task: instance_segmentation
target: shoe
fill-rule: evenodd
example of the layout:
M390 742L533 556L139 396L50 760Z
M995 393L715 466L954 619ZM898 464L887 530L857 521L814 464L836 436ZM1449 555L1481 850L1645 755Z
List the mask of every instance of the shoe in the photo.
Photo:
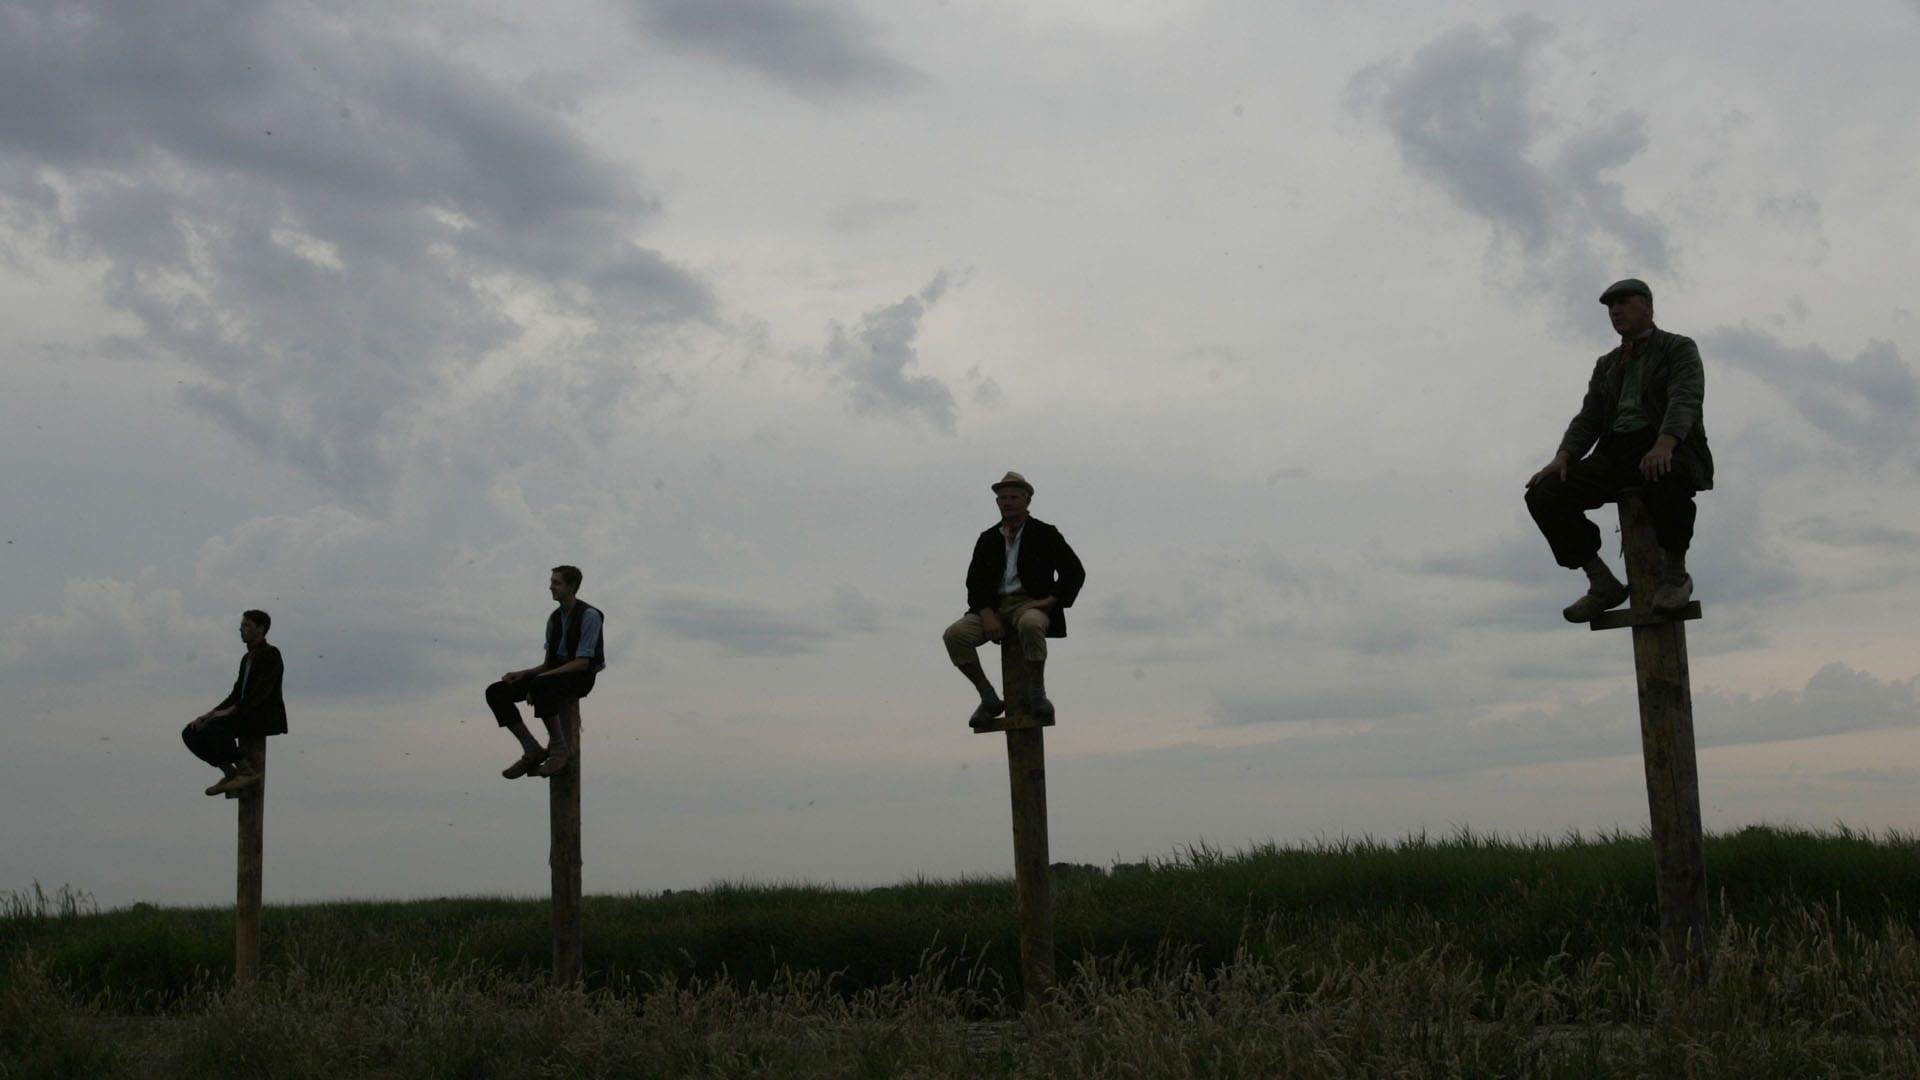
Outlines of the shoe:
M226 783L231 778L231 774L223 774L222 778L206 788L204 794L209 797L221 795L227 793Z
M1589 623L1602 613L1625 602L1630 597L1627 585L1615 583L1615 588L1599 593L1590 591L1562 610L1567 621L1575 623Z
M244 769L224 778L208 789L208 794L223 794L234 795L241 791L259 784L263 778L260 773L251 769Z
M1055 707L1043 692L1035 691L1030 698L1030 712L1035 721L1041 721L1052 720L1055 715Z
M528 750L514 763L502 771L502 776L507 779L513 779L522 777L528 774L548 758L548 751L544 748L537 748Z
M1682 574L1678 581L1662 581L1658 586L1651 601L1651 610L1657 614L1668 615L1678 613L1688 605L1694 587L1690 575Z
M536 775L551 778L561 773L567 768L571 761L573 754L571 747L562 746L557 752L550 750L544 762L534 771Z
M1005 709L1004 703L997 698L991 701L983 701L974 711L969 720L969 726L976 731L988 729L993 726L993 721L1001 715Z

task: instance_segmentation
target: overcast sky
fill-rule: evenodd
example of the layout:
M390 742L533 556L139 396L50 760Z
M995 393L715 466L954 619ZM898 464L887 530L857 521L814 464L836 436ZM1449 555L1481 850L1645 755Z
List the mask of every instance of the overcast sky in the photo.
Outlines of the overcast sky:
M717 879L879 882L1010 868L1002 741L967 732L973 696L943 655L973 537L996 519L988 483L1016 468L1088 565L1089 579L1048 675L1060 722L1047 734L1053 858L1101 863L1211 844L1454 828L1537 834L1645 825L1629 639L1560 620L1583 581L1555 566L1522 507L1522 480L1549 457L1610 334L1598 291L1629 274L1651 282L1660 324L1700 342L1720 488L1703 496L1692 568L1707 618L1688 627L1706 820L1716 830L1760 821L1920 830L1920 390L1913 252L1920 246L1920 4L1372 4L1182 0L566 0L537 4L11 2L0 9L0 475L0 889L68 883L109 903L230 901L234 815L177 735L233 681L240 610L265 607L286 662L291 734L270 744L268 900L545 891L546 794L497 775L515 754L481 702L490 679L538 660L549 566L575 562L606 619L610 665L585 707L586 887L595 893L692 887Z

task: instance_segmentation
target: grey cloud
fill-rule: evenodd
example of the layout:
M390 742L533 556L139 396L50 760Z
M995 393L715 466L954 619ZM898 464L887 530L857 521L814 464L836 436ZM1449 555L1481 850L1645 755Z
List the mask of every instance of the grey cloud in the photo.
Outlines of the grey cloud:
M796 0L640 0L638 8L642 25L667 44L748 70L802 97L817 100L832 96L870 96L896 93L911 87L923 79L920 72L889 55L878 43L874 26L858 13L839 7Z
M915 343L924 314L949 288L949 275L942 270L921 292L866 313L851 331L835 323L822 357L838 379L850 387L849 408L858 413L878 413L910 420L923 420L949 436L956 431L957 407L952 391L936 377L910 372L919 362Z
M1759 200L1757 210L1760 215L1791 226L1817 228L1821 222L1822 205L1810 192L1801 191L1796 193L1767 196Z
M830 628L766 606L690 594L666 594L647 612L647 623L666 634L687 641L717 646L732 657L771 657L796 655L815 651L822 640L829 634Z
M1860 519L1840 520L1823 516L1802 518L1788 527L1787 532L1796 537L1835 547L1862 548L1901 553L1920 552L1920 531Z
M126 356L179 359L198 373L184 402L260 450L358 503L381 499L427 421L421 414L482 359L518 343L523 328L502 311L501 283L584 327L550 368L616 392L640 381L658 332L708 315L712 302L703 282L628 238L658 209L615 165L596 156L557 114L476 71L410 44L344 28L315 9L254 4L97 4L81 10L47 0L26 0L0 17L0 206L45 234L55 254L104 262L106 298L138 321L139 334L101 344Z
M1634 692L1624 688L1588 702L1551 708L1531 708L1497 719L1487 719L1455 702L1432 702L1404 690L1360 691L1323 700L1318 695L1224 702L1215 715L1226 723L1260 723L1346 715L1373 719L1373 724L1318 727L1273 743L1295 775L1317 777L1415 778L1462 774L1491 769L1638 753L1638 707ZM1836 662L1819 669L1800 690L1752 696L1705 689L1694 693L1695 730L1700 747L1713 747L1787 741L1825 735L1920 725L1920 678L1884 682ZM1433 714L1434 705L1457 707Z
M1916 405L1920 403L1920 381L1892 343L1872 340L1849 361L1837 360L1819 346L1788 346L1770 334L1745 326L1719 328L1703 336L1702 345L1716 358L1753 375L1781 392L1801 417L1864 465L1875 466L1891 459L1920 466L1920 447L1916 447Z
M1644 115L1622 112L1574 132L1550 152L1541 143L1552 126L1534 111L1534 59L1554 29L1538 17L1520 14L1488 29L1464 25L1439 36L1404 63L1378 64L1358 72L1350 84L1349 105L1357 111L1377 113L1394 138L1409 169L1439 186L1461 206L1486 221L1519 256L1525 288L1558 293L1566 315L1579 321L1591 313L1597 291L1625 265L1640 277L1668 271L1671 261L1665 226L1653 217L1627 209L1623 185L1609 177L1635 159L1648 143Z

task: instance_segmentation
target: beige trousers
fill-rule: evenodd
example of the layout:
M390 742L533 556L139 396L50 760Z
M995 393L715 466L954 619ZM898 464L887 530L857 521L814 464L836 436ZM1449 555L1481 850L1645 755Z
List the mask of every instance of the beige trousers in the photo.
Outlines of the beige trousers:
M1023 594L1002 595L997 610L1004 632L1009 625L1018 636L1023 656L1030 661L1044 661L1047 657L1046 632L1050 625L1050 620L1046 609L1030 607L1031 599ZM977 649L989 640L979 614L970 612L951 624L944 633L944 641L951 660L957 666L978 663Z

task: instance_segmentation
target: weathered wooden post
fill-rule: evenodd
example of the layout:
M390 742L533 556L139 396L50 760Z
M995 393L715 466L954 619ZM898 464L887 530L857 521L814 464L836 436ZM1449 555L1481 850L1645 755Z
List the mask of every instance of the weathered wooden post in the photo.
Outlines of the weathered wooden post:
M1645 773L1656 869L1662 943L1671 962L1704 965L1710 960L1707 927L1709 908L1703 845L1703 830L1684 621L1701 618L1702 608L1696 600L1674 615L1655 615L1650 606L1662 560L1650 514L1636 489L1627 489L1618 496L1619 513L1631 600L1628 610L1603 613L1590 624L1593 630L1632 626Z
M261 775L261 781L237 793L238 841L235 951L234 973L236 985L250 985L258 979L261 965L261 934L260 929L263 888L264 814L266 754L264 737L243 737L238 741L246 758Z
M1004 717L979 732L1005 731L1007 743L1019 921L1023 997L1029 1006L1039 1004L1055 981L1043 728L1054 723L1053 719L1036 720L1029 708L1029 682L1017 633L1010 625L1002 641L1002 694L1007 706Z
M580 739L581 723L578 698L565 701L555 722L573 753L566 767L549 778L550 816L550 862L552 893L552 924L554 984L569 987L578 984L582 973L582 878L580 785L582 746Z

